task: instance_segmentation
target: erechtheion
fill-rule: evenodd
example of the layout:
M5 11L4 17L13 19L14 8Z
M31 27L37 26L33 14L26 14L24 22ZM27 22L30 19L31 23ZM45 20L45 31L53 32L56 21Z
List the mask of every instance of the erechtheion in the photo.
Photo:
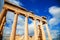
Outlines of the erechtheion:
M45 17L36 16L32 12L30 12L23 8L10 3L5 0L4 4L5 3L2 12L0 13L0 40L2 40L3 30L4 29L4 25L6 23L6 14L7 14L7 11L11 11L15 13L14 20L12 25L12 31L11 31L10 40L15 40L16 39L16 40L46 40L46 36L45 36L45 33L43 27L44 24L46 25L46 29L48 34L48 38L49 38L49 40L52 40L51 35L50 35L50 32L48 27L48 24ZM21 37L19 35L16 35L16 26L17 26L17 20L19 15L22 15L25 16L25 32L24 32L24 39L23 36ZM34 25L34 36L33 37L29 37L29 35L28 35L28 18L30 18L33 19L34 24L33 24ZM39 28L39 31L37 31L37 28L36 28L36 20L38 20L40 22L40 24L38 28ZM39 33L40 36L38 36L38 33ZM39 32L37 33L37 32ZM15 38L16 37L16 38ZM19 37L20 37L20 38Z

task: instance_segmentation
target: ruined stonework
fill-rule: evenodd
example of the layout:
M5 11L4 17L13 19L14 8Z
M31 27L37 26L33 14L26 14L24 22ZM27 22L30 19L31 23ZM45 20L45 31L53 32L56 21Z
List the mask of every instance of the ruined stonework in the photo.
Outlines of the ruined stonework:
M4 28L4 25L6 23L6 14L7 14L7 11L11 11L11 12L14 12L15 16L14 16L14 20L12 25L12 31L11 31L10 40L15 40L16 39L16 40L20 40L21 39L21 40L46 40L46 37L43 26L45 24L46 25L46 29L48 34L48 38L49 38L49 40L52 40L51 35L50 35L50 32L48 28L48 24L45 17L40 17L40 16L37 16L33 14L33 12L28 11L25 8L20 7L10 3L5 0L5 3L2 12L0 13L0 40L2 40L2 35L3 35L3 28ZM24 32L24 36L21 37L22 36L16 35L16 26L17 26L17 20L19 15L22 15L25 16L25 32ZM31 37L31 36L28 35L28 18L30 18L33 19L33 22L34 24L33 25L34 25L34 36ZM38 20L39 21L40 25L38 26L38 29L36 28L36 20ZM37 31L38 30L38 31Z

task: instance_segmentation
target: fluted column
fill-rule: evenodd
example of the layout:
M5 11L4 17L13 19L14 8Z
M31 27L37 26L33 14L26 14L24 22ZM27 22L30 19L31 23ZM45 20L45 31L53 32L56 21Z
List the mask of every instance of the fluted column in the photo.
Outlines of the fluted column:
M46 38L44 30L42 21L40 21L40 26L42 33L42 40L46 40Z
M36 19L34 19L33 23L34 21L34 38L35 36L34 40L38 40L38 35L37 30L38 32L36 25Z
M23 40L29 40L28 37L28 16L26 16L25 19L25 39Z
M18 16L17 12L14 17L14 20L12 25L12 29L10 37L10 40L15 40L16 30L17 22Z
M7 11L6 7L5 9L4 7L0 15L0 26L2 21L2 20L5 15L6 15Z
M49 28L48 29L48 24L44 24L46 25L46 28L48 35L49 40L53 40L52 39Z

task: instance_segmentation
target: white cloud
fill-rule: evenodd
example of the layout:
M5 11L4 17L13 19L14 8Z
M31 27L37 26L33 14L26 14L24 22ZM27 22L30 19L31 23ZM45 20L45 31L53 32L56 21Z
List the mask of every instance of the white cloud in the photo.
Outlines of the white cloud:
M5 25L3 34L6 35L11 33L11 28L10 27L6 27Z
M19 2L18 2L15 0L7 0L13 4L18 5L19 7Z
M14 16L13 12L8 11L6 17L6 23L4 29L4 35L10 34L11 33L12 25L14 17Z
M52 25L57 25L59 23L58 19L54 18L52 18L49 20L49 24Z
M23 6L24 5L20 2L16 0L8 0L9 2L15 5L19 6Z
M59 18L60 18L60 7L53 6L49 8L49 11L54 17Z
M49 8L49 13L53 16L54 16L49 20L48 24L49 23L49 27L51 27L52 26L52 29L50 31L51 32L51 35L53 40L53 39L57 37L58 34L57 34L58 33L58 30L55 30L53 29L53 26L55 26L58 25L60 23L60 7L57 7L57 6L53 6ZM53 29L53 30L52 29Z
M58 25L56 24L60 23L60 7L53 6L49 8L49 13L54 17L49 20L49 24L55 26L53 25Z
M6 18L9 19L13 20L14 18L14 13L9 11L8 10Z
M29 30L30 35L34 30L34 25L32 21L31 25L30 23L28 27L30 28L28 28Z
M51 35L53 39L57 37L58 35L56 34L60 31L56 30L52 30L51 33Z

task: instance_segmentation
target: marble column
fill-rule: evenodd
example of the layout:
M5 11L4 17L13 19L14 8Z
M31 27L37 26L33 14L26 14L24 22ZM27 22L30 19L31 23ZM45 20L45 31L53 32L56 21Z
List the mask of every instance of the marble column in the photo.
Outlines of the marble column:
M40 27L38 24L38 30L37 28L38 32L38 40L40 40L40 35L41 37L40 32L41 34L40 30L41 32Z
M40 28L42 32L42 40L46 40L46 38L44 30L42 21L40 21Z
M25 19L25 39L23 40L29 40L28 37L28 16L26 16Z
M6 15L7 11L7 9L3 8L1 13L0 16L0 26L2 21L2 20L5 15Z
M15 40L16 31L17 23L18 18L18 14L16 13L14 17L14 20L12 25L12 29L10 37L10 40Z
M34 40L38 40L38 32L36 24L36 19L33 20L34 24L34 38L35 36Z
M48 35L49 40L52 40L52 38L50 34L50 31L48 27L48 24L44 24L46 25L46 28Z
M4 30L3 29L4 24L6 20L6 17L4 15L2 22L0 26L0 31Z
M2 22L0 26L0 40L2 40L3 31L5 22L6 21L6 17L4 15Z

